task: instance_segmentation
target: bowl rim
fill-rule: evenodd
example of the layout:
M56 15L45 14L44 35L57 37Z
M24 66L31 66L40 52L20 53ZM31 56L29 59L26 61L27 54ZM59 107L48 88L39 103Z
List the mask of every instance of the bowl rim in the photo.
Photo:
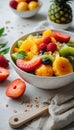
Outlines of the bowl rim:
M39 6L32 10L19 11L13 8L9 5L9 6L13 11L21 13L26 13L33 12L39 9L39 7L40 9L42 5L42 1L39 0L39 2L38 0Z
M39 78L47 79L51 78L52 79L59 78L63 78L67 76L74 75L74 72L61 76L41 76L35 75L31 73L25 71L16 66L13 60L11 56L13 49L16 44L18 40L24 39L24 41L26 37L27 39L28 35L34 34L38 32L41 32L47 29L42 29L40 30L31 32L24 35L15 41L10 48L9 54L10 56L10 60L13 65L14 67L15 65L15 68L19 69L19 71L20 71L27 74L28 75L34 77L32 76ZM74 38L74 34L71 32L59 29L51 29L51 30L56 31L60 32L59 31L64 33L69 34L72 36L72 34Z

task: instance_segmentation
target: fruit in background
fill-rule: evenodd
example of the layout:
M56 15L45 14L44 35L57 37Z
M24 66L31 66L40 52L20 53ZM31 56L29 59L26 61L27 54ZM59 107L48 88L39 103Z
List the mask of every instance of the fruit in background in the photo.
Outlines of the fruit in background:
M9 4L12 8L16 9L16 8L18 4L19 3L15 0L11 0Z
M53 74L53 70L51 66L50 65L46 65L42 64L40 66L36 68L34 72L36 74L34 75L43 76L52 76Z
M29 2L28 6L29 10L33 10L37 8L38 6L39 8L39 3L35 1L30 1L32 2Z
M68 74L73 72L73 68L72 65L67 58L62 57L58 57L58 59L57 57L53 63L53 67L54 73L56 76L60 76Z
M61 56L74 56L74 47L72 47L65 45L63 45L59 48L59 52Z
M27 11L28 9L28 3L26 2L19 2L16 9L19 11Z
M57 51L57 45L56 44L51 42L51 44L50 42L47 46L47 51L51 51L53 53L56 49Z
M0 82L5 81L8 77L10 74L9 70L3 67L0 67Z
M72 6L71 8L70 4L72 0L55 0L51 1L52 3L49 7L48 16L48 20L49 18L52 22L60 24L67 24L71 22L72 22L73 17L72 10Z
M26 0L27 4L28 3L32 1L38 2L38 0Z
M49 36L45 36L43 39L43 42L47 44L51 42L51 38Z
M26 2L26 0L15 0L18 2Z
M4 55L0 55L0 67L8 68L7 67L9 66L9 62L8 61Z
M26 85L25 82L18 78L18 79L13 80L9 85L6 90L6 96L13 98L20 98L18 97L22 96L26 89Z
M70 40L70 36L57 32L53 32L53 36L57 41L61 42L65 42L65 43L69 41Z
M21 59L17 59L16 61L16 65L21 69L27 72L31 72L32 71L42 63L42 59L40 57L36 57L38 58L35 58L29 61L25 61Z

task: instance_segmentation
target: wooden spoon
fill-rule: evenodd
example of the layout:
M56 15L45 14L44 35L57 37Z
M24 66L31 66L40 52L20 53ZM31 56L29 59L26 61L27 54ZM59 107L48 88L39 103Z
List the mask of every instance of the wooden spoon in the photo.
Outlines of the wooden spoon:
M13 128L17 128L25 124L35 118L47 111L48 111L48 104L47 106L33 110L25 113L20 114L10 117L9 122L10 126Z

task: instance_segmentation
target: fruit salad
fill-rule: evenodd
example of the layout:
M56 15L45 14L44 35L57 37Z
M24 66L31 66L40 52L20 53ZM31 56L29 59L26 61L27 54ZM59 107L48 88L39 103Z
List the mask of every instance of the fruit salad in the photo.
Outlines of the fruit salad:
M70 35L67 35L59 32L55 30L46 29L46 30L41 31L37 32L27 35L27 37L23 40L18 40L16 43L16 45L13 49L13 51L11 55L12 58L17 67L18 67L22 70L29 73L39 76L50 76L48 77L55 76L62 76L67 74L72 73L74 72L74 40L72 40Z
M16 9L18 11L28 11L33 10L40 6L39 1L37 0L10 0L9 4L11 8L12 7L14 9Z

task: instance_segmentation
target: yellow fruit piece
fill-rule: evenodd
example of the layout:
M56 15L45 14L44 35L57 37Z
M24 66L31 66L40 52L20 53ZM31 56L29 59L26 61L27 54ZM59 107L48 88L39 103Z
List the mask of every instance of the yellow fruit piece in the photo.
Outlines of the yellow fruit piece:
M16 9L19 11L27 11L28 9L28 3L26 2L19 2Z
M55 60L53 63L53 67L54 73L56 76L60 76L68 74L73 72L73 70L72 66L70 62L67 58L61 57L59 57L56 59Z
M32 2L29 2L28 6L29 10L32 10L36 9L39 5L39 3L35 1L30 1Z
M38 44L42 43L43 39L42 37L37 37L39 38L35 38L34 40L37 45L40 45Z
M31 60L34 56L34 52L33 54L30 50L30 52L27 52L28 57L26 58L29 60Z
M52 30L48 29L44 31L43 32L43 36L52 36Z
M40 66L39 67L35 69L35 75L42 76L52 76L53 74L53 70L51 66L49 65L40 64L42 65Z
M22 44L19 49L19 51L24 51L33 53L33 55L37 55L38 53L38 47L36 43L31 39L32 40L28 39L26 40L22 43Z

